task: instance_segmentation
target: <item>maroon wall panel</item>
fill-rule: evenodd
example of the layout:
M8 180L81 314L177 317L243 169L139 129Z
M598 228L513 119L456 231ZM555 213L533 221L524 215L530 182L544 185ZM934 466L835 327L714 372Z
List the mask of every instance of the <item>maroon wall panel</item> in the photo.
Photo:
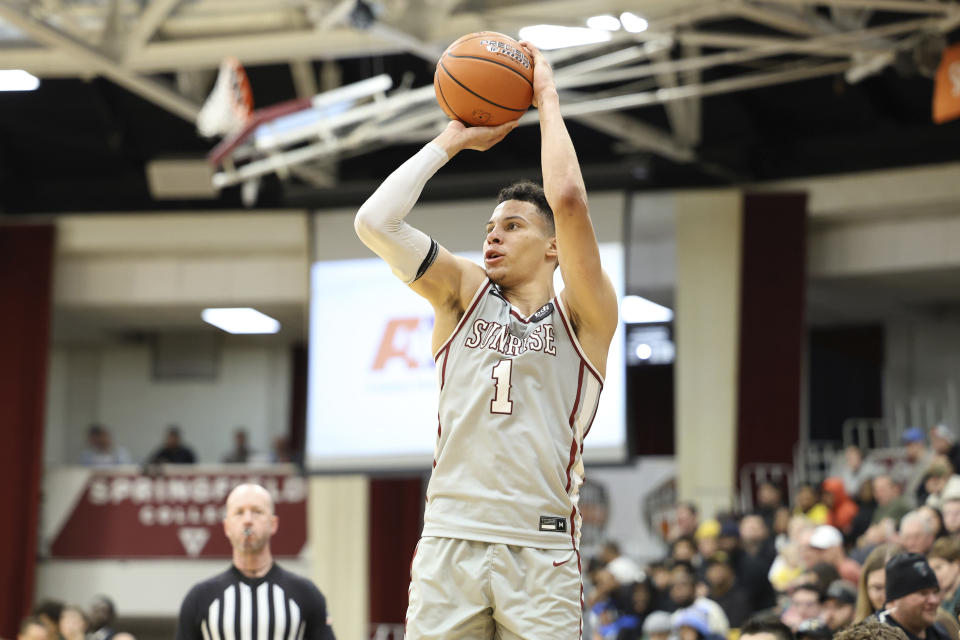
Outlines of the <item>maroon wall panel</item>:
M745 464L759 462L792 463L794 445L798 441L801 404L801 379L805 320L806 196L802 194L747 194L744 199L741 299L738 418L738 472Z
M4 514L0 528L0 592L3 596L3 604L0 608L0 637L16 637L19 621L31 608L34 586L38 515L40 496L47 360L48 362L54 227L47 225L0 225L0 431L3 441L0 451L0 513Z
M414 551L422 529L422 513L425 488L423 480L419 477L411 478L372 478L370 482L369 523L369 549L370 623L403 624L408 599L409 573Z

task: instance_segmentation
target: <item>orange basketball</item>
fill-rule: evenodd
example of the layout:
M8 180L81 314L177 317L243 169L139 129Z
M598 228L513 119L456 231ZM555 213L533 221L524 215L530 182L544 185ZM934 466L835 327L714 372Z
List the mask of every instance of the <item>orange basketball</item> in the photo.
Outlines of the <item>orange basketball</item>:
M519 118L530 106L533 94L533 64L514 38L495 32L483 31L463 36L450 45L440 58L434 76L435 93L440 106L451 119L459 120L468 125L496 126Z

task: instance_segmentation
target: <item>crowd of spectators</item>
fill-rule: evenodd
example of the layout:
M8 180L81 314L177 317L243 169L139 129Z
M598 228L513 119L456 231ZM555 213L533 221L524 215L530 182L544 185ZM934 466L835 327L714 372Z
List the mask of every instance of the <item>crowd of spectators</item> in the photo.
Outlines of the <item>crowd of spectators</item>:
M17 640L136 640L132 634L116 629L117 619L115 606L110 598L101 595L94 598L87 609L53 600L44 600L37 605L30 616L23 619L18 630Z
M78 461L81 465L91 467L107 467L137 463L126 448L114 443L113 436L108 428L100 424L93 424L88 427L86 447L79 454ZM232 447L221 456L220 462L227 464L253 464L294 462L294 455L291 449L289 439L285 436L276 437L271 452L260 452L250 447L247 429L241 427L234 429ZM146 465L171 464L193 464L199 461L193 449L183 440L182 431L179 425L172 424L167 427L161 444L142 461Z
M695 503L678 503L665 537L667 556L644 564L623 556L611 541L588 563L585 588L588 637L592 640L676 639L703 640L771 633L758 640L861 639L956 640L960 629L957 618L960 601L960 446L952 430L940 424L929 431L911 427L901 438L901 448L866 454L856 447L848 447L839 456L822 483L794 486L788 501L785 488L766 481L756 488L755 506L748 512L720 514L717 518L701 518Z

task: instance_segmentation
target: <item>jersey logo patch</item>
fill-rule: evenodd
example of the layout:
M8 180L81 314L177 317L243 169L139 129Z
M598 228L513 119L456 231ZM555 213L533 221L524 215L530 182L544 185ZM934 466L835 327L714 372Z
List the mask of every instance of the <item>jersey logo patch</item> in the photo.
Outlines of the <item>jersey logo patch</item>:
M567 522L565 517L540 516L539 527L539 531L548 531L565 532L567 529Z
M554 305L550 302L548 302L540 308L537 312L530 316L529 321L531 323L535 323L539 322L547 317L552 314L554 310Z

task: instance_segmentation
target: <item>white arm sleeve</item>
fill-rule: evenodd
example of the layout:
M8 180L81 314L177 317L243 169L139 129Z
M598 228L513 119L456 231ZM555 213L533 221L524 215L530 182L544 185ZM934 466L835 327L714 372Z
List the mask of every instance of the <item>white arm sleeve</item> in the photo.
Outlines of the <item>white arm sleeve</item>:
M409 285L424 273L436 257L437 245L429 236L407 224L404 219L419 197L428 179L449 160L445 150L431 143L425 146L391 174L360 208L355 219L355 231L363 243L389 264L395 275Z

